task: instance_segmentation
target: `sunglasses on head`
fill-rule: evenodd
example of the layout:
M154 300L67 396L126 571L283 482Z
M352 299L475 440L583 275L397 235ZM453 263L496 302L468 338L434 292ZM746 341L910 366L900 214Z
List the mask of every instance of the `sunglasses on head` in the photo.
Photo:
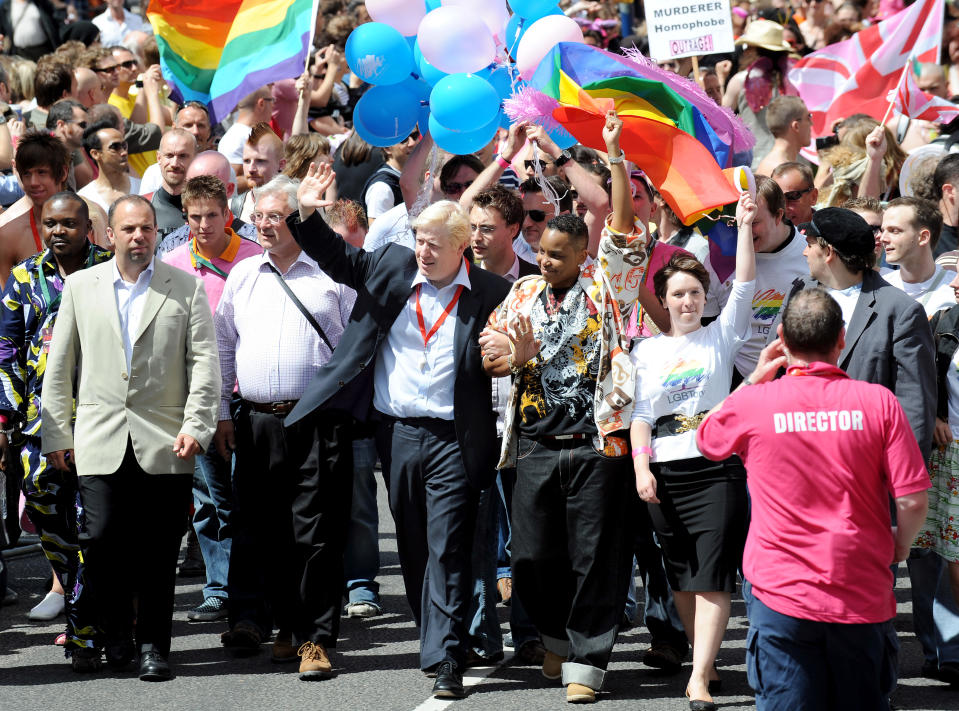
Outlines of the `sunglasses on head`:
M812 191L814 189L812 186L803 190L799 190L789 191L784 193L785 200L788 202L795 202L801 199L802 196Z
M546 212L541 210L534 210L525 210L525 215L529 217L533 221L538 223L544 221L546 218Z
M472 185L473 181L472 180L464 182L454 182L446 183L441 186L445 194L456 194L464 191Z

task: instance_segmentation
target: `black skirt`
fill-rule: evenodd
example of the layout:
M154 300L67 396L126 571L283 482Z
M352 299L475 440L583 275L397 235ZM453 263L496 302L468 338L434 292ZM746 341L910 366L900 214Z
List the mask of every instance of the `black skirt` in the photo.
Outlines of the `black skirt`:
M734 456L722 462L713 462L702 457L649 464L657 482L656 494L661 504L648 504L649 513L663 551L668 581L673 590L695 592L735 592L748 526L748 503L745 470L739 458Z

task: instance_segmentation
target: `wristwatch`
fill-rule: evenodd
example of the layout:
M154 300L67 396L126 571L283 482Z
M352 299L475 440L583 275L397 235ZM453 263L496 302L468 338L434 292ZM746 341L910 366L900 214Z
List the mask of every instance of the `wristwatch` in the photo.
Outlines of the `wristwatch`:
M554 160L554 165L558 168L564 165L572 159L571 153L567 150L563 150L560 156Z

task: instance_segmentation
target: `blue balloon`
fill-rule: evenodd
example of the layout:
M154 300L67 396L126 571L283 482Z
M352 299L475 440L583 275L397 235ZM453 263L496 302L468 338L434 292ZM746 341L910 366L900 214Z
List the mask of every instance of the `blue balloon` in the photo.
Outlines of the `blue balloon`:
M430 96L431 112L439 124L454 131L469 132L478 130L489 124L498 115L500 108L500 99L495 89L484 78L471 74L460 73L448 75L435 84Z
M539 18L551 13L554 8L558 8L556 0L508 0L508 4L514 13L523 17L530 18Z
M426 0L425 4L427 13L440 7L442 4L441 0Z
M503 41L510 55L514 58L522 38L533 23L543 17L551 15L560 15L564 14L557 6L551 6L547 11L537 15L529 16L522 15L518 13L512 15L507 25Z
M413 55L416 66L415 72L418 76L426 81L431 86L435 85L438 81L448 75L438 69L428 62L421 52L418 43L414 45Z
M441 149L456 155L464 155L474 153L485 147L495 136L498 130L500 121L498 113L492 122L478 130L467 132L459 132L453 131L443 126L437 121L435 116L431 115L429 119L429 131L435 142Z
M351 32L346 44L345 55L351 71L361 79L375 85L390 85L399 83L406 79L414 69L411 49L406 40L399 31L384 23L370 22L360 25Z
M493 87L496 91L501 101L503 101L510 97L513 91L512 82L513 76L519 77L515 73L512 77L508 66L501 66L490 74L486 79Z
M358 101L354 111L354 126L361 137L372 145L382 147L394 145L406 139L416 126L420 111L419 101L414 93L408 88L400 84L385 86L373 86Z
M399 85L409 90L417 99L419 106L419 110L417 122L421 132L424 133L428 130L428 121L430 113L430 100L431 86L423 80L411 77Z
M565 150L577 144L578 140L571 134L560 126L559 128L546 132L561 150Z

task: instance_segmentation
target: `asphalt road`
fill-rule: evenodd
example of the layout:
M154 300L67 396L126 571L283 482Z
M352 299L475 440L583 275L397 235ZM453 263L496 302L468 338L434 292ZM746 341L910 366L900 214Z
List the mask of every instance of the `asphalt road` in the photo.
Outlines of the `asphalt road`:
M272 664L267 645L257 657L236 660L219 646L219 635L226 623L188 624L185 613L201 601L201 584L194 579L180 580L177 590L172 661L176 678L168 683L140 683L133 671L85 676L74 674L53 641L61 629L60 622L31 623L25 615L42 597L47 568L39 554L11 560L11 587L20 593L19 605L0 609L0 711L94 709L98 711L156 709L194 711L288 709L433 711L483 709L519 709L535 711L565 707L565 690L540 676L538 669L513 665L509 657L496 668L481 668L468 672L469 696L456 702L430 699L431 682L417 668L418 633L406 608L392 525L381 486L380 495L382 572L379 578L385 614L366 620L343 619L339 647L332 659L338 676L321 682L300 682L294 666ZM650 638L642 626L623 630L615 649L605 688L598 696L599 709L688 710L683 694L688 669L674 677L660 677L639 662ZM903 565L897 584L901 654L900 685L892 697L896 709L959 709L959 690L920 677L921 656L910 626L908 581ZM735 599L732 619L717 663L725 686L716 700L722 710L755 708L746 679L744 643L747 627L743 602ZM507 610L500 608L504 623Z

